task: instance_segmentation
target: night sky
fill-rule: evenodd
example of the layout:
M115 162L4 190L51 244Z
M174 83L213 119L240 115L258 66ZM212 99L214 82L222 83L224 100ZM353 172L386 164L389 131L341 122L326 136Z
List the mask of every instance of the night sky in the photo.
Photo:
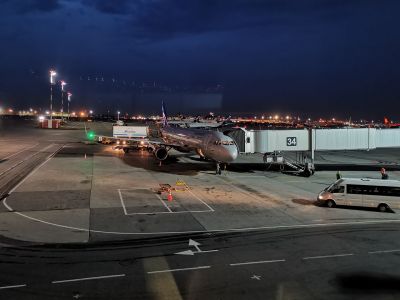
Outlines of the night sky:
M223 94L222 100L208 108L223 113L250 112L271 114L277 112L303 116L382 118L386 115L400 120L400 1L338 0L265 0L261 1L157 0L63 0L0 0L0 106L8 105L20 108L46 106L49 101L48 71L52 66L68 84L68 88L73 94L73 104L76 109L81 106L90 107L98 112L119 109L131 112L159 113L161 98L171 99L184 91L188 94L216 89ZM187 112L196 113L199 106L190 101L200 101L187 96L181 99ZM146 97L147 91L140 88L152 84L163 91ZM173 107L169 111L176 114L178 108Z

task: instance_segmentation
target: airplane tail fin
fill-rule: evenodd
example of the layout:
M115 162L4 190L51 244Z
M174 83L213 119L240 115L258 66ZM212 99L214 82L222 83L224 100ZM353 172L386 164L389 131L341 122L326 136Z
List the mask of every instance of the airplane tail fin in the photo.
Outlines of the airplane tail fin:
M163 127L167 127L168 125L167 116L166 112L165 105L164 101L162 101L162 113Z
M390 124L390 119L388 117L384 117L384 124L386 125Z

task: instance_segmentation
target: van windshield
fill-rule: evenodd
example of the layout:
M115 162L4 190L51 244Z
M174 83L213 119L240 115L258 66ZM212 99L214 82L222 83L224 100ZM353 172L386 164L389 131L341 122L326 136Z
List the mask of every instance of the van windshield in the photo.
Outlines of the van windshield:
M336 184L334 184L329 187L328 187L327 191L333 193L344 193L344 186L340 186Z

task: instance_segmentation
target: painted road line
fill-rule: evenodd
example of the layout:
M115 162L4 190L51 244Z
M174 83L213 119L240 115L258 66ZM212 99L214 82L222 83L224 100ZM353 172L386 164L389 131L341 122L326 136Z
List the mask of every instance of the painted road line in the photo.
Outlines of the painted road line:
M307 257L301 258L304 260L321 259L327 258L344 257L348 256L352 256L355 254L349 253L347 254L337 254L331 255L319 256Z
M146 273L148 274L153 274L164 273L175 272L186 271L195 270L208 269L212 267L210 266L198 266L200 267L185 268L175 269L171 269L155 271L150 271Z
M48 156L47 157L45 161L38 166L36 167L24 178L15 186L10 190L9 194L11 194L13 192L24 182L44 165L54 156L63 148L64 148L65 145L62 146L54 152ZM54 145L53 143L52 145ZM46 148L48 148L47 146ZM44 150L43 148L42 150Z
M118 189L118 193L120 198L121 204L125 215L128 215L126 207L124 203L123 197L122 196L121 191L122 190Z
M214 209L209 205L201 199L196 195L189 189L188 188L188 192L191 194L198 200L202 203L212 212L214 212Z
M2 289L6 289L19 288L28 286L25 284L21 284L23 285L18 285L4 286L0 286L0 290Z
M166 214L175 214L192 213L210 213L213 211L207 210L189 210L185 211L172 211L154 212L148 212L132 213L128 213L125 215L149 215Z
M374 254L387 253L391 253L400 252L400 249L395 249L391 250L385 250L371 251L367 253L369 254Z
M38 143L34 144L33 146L31 146L24 148L21 150L6 157L1 159L0 160L6 160L12 157L17 155L18 154L22 152L30 149L35 147L36 146L40 144Z
M355 226L377 224L399 224L400 220L396 219L363 221L339 222L312 224L277 225L275 226L265 226L253 227L235 228L221 229L199 230L175 231L140 232L107 231L106 230L90 229L65 225L47 221L29 216L29 215L15 211L11 206L7 204L7 198L3 199L3 204L9 211L22 217L37 222L51 226L72 230L95 233L119 235L137 235L141 236L150 235L148 236L154 235L192 233L211 233L216 232L220 233L235 232L245 232L265 230L293 229L314 228L326 227L345 226ZM18 187L27 177L25 177L10 193ZM32 174L31 172L28 176Z
M38 154L42 153L42 150L46 150L54 144L49 145L51 146L46 147L35 153L29 156L15 164L7 169L1 173L0 172L0 176L4 175L5 174L9 171L15 168L31 158L38 155Z
M80 278L70 279L53 281L50 283L55 284L65 283L74 282L84 281L93 280L106 279L113 278L124 277L127 275L123 274L117 274L115 275L108 275L92 277Z
M283 259L278 259L280 260L271 260L257 261L253 261L237 263L228 264L231 266L240 266L245 265L260 264L275 263L280 262L284 262L287 260Z
M168 210L169 213L172 213L172 211L162 198L157 194L156 195L156 196L167 210Z

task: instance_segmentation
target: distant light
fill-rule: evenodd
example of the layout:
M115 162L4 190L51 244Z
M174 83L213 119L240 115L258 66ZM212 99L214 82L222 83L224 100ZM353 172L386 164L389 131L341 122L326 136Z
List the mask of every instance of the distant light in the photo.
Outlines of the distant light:
M50 70L50 82L51 84L55 84L54 78L57 74L54 70Z
M277 120L279 119L279 115L275 115L274 119Z
M93 114L93 110L90 110L89 113L92 114Z
M49 113L49 111L44 112L48 115Z
M64 86L68 84L66 82L62 80L61 83L61 90L64 91Z
M333 118L332 117L332 121L335 121L337 119Z
M29 111L32 112L33 110L34 109L30 108Z
M81 112L80 115L81 116L83 117L84 116L84 112Z
M287 120L291 119L290 118L287 114L286 119Z
M38 117L39 122L40 121L42 121L46 118L45 117L41 115L41 116Z
M263 114L261 118L262 118L263 121L265 118L265 116Z
M12 113L13 111L13 109L9 109L9 112Z

